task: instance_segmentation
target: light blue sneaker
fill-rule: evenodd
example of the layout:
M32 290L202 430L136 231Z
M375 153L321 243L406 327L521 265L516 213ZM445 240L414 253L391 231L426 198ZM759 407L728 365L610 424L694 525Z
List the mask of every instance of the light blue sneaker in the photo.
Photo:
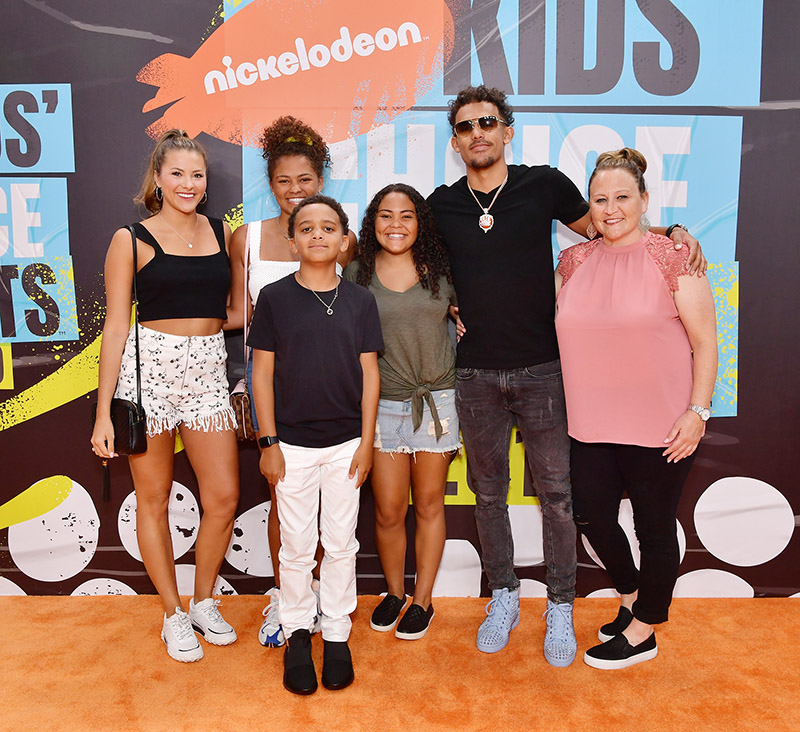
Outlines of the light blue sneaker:
M573 603L561 603L557 604L548 599L547 608L542 617L546 619L547 626L544 643L544 656L548 663L555 667L567 667L574 661L577 651L577 643L573 623Z
M492 598L486 606L486 619L481 623L477 635L477 649L486 653L494 653L503 649L508 643L510 631L517 627L519 623L519 589L511 590L507 588L493 590Z

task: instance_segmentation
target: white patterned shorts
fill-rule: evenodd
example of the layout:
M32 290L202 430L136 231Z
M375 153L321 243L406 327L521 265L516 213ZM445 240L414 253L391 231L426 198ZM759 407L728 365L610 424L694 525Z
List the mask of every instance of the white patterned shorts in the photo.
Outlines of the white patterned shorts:
M166 431L172 431L181 423L194 430L215 431L234 429L236 422L230 403L226 369L226 351L222 332L208 336L179 336L156 331L139 325L139 334L142 392L142 402L147 418L147 432L151 437ZM136 401L135 340L133 326L129 333L123 353L115 397Z

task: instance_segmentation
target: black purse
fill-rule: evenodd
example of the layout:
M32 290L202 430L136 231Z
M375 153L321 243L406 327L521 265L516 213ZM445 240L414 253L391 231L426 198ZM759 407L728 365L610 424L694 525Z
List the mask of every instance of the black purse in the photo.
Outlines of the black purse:
M132 238L133 254L133 291L136 379L136 402L117 398L111 399L111 419L114 430L114 452L120 455L134 455L143 453L147 450L146 427L146 416L141 401L141 379L138 322L138 298L136 281L137 261L136 236L132 226L127 226ZM110 499L110 478L107 459L103 459L103 501ZM92 426L96 419L97 403L92 404Z

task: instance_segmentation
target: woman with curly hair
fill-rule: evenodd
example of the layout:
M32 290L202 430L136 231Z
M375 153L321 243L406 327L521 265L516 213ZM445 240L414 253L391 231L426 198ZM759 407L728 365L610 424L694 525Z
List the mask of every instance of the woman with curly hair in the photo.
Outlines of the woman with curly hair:
M292 116L282 116L265 129L261 138L262 156L267 161L267 172L270 188L280 209L279 216L239 227L233 234L231 245L231 293L226 329L242 328L250 319L261 289L265 286L296 272L300 264L298 257L291 249L288 228L289 217L297 204L322 190L324 171L330 164L330 154L325 141L314 129ZM265 619L259 631L259 641L266 647L278 647L284 645L284 636L279 620L279 574L280 524L277 510L270 510L268 518L268 538L276 586L268 592L270 603L264 610ZM338 271L349 262L355 242L354 232L348 232L351 246L340 257ZM252 406L252 361L248 360L248 389ZM247 313L243 311L245 281L248 290ZM253 408L252 418L256 433L260 437L257 418ZM271 505L275 507L274 486L270 486Z
M424 636L434 615L431 596L446 537L444 494L449 463L461 444L455 406L455 353L448 331L448 311L455 298L447 255L435 227L431 210L417 190L404 184L392 184L379 191L368 205L362 224L356 259L345 271L345 277L369 289L376 298L386 348L378 358L381 383L371 480L376 508L376 542L387 585L387 594L371 616L370 627L383 633L395 629L396 637L413 641ZM404 575L406 548L405 522L410 484L416 520L415 548L417 569L416 584L409 608L397 623L406 602Z

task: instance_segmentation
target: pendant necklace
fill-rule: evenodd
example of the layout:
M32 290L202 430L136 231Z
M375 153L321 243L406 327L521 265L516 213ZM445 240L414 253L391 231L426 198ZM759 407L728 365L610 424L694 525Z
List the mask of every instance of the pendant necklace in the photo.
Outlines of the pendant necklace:
M193 247L193 241L199 222L199 216L195 215L195 225L190 239L188 240L180 234L177 230L172 227L166 219L163 219L165 224L181 239L187 244L190 249L194 248Z
M489 212L508 180L508 172L503 181L496 192L490 203L487 207L483 207L472 188L467 184L468 189L479 207L483 210L483 214L479 218L478 225L487 234L494 224L494 218Z
M278 217L275 218L276 225L281 234L286 241L291 241L291 237L288 236L288 235L283 229L279 221Z
M337 282L333 299L329 305L322 299L318 293L307 285L298 271L297 273L297 277L299 281L303 286L314 294L314 295L326 309L327 316L332 316L334 312L333 309L333 305L338 297L339 291L339 279L337 275Z

